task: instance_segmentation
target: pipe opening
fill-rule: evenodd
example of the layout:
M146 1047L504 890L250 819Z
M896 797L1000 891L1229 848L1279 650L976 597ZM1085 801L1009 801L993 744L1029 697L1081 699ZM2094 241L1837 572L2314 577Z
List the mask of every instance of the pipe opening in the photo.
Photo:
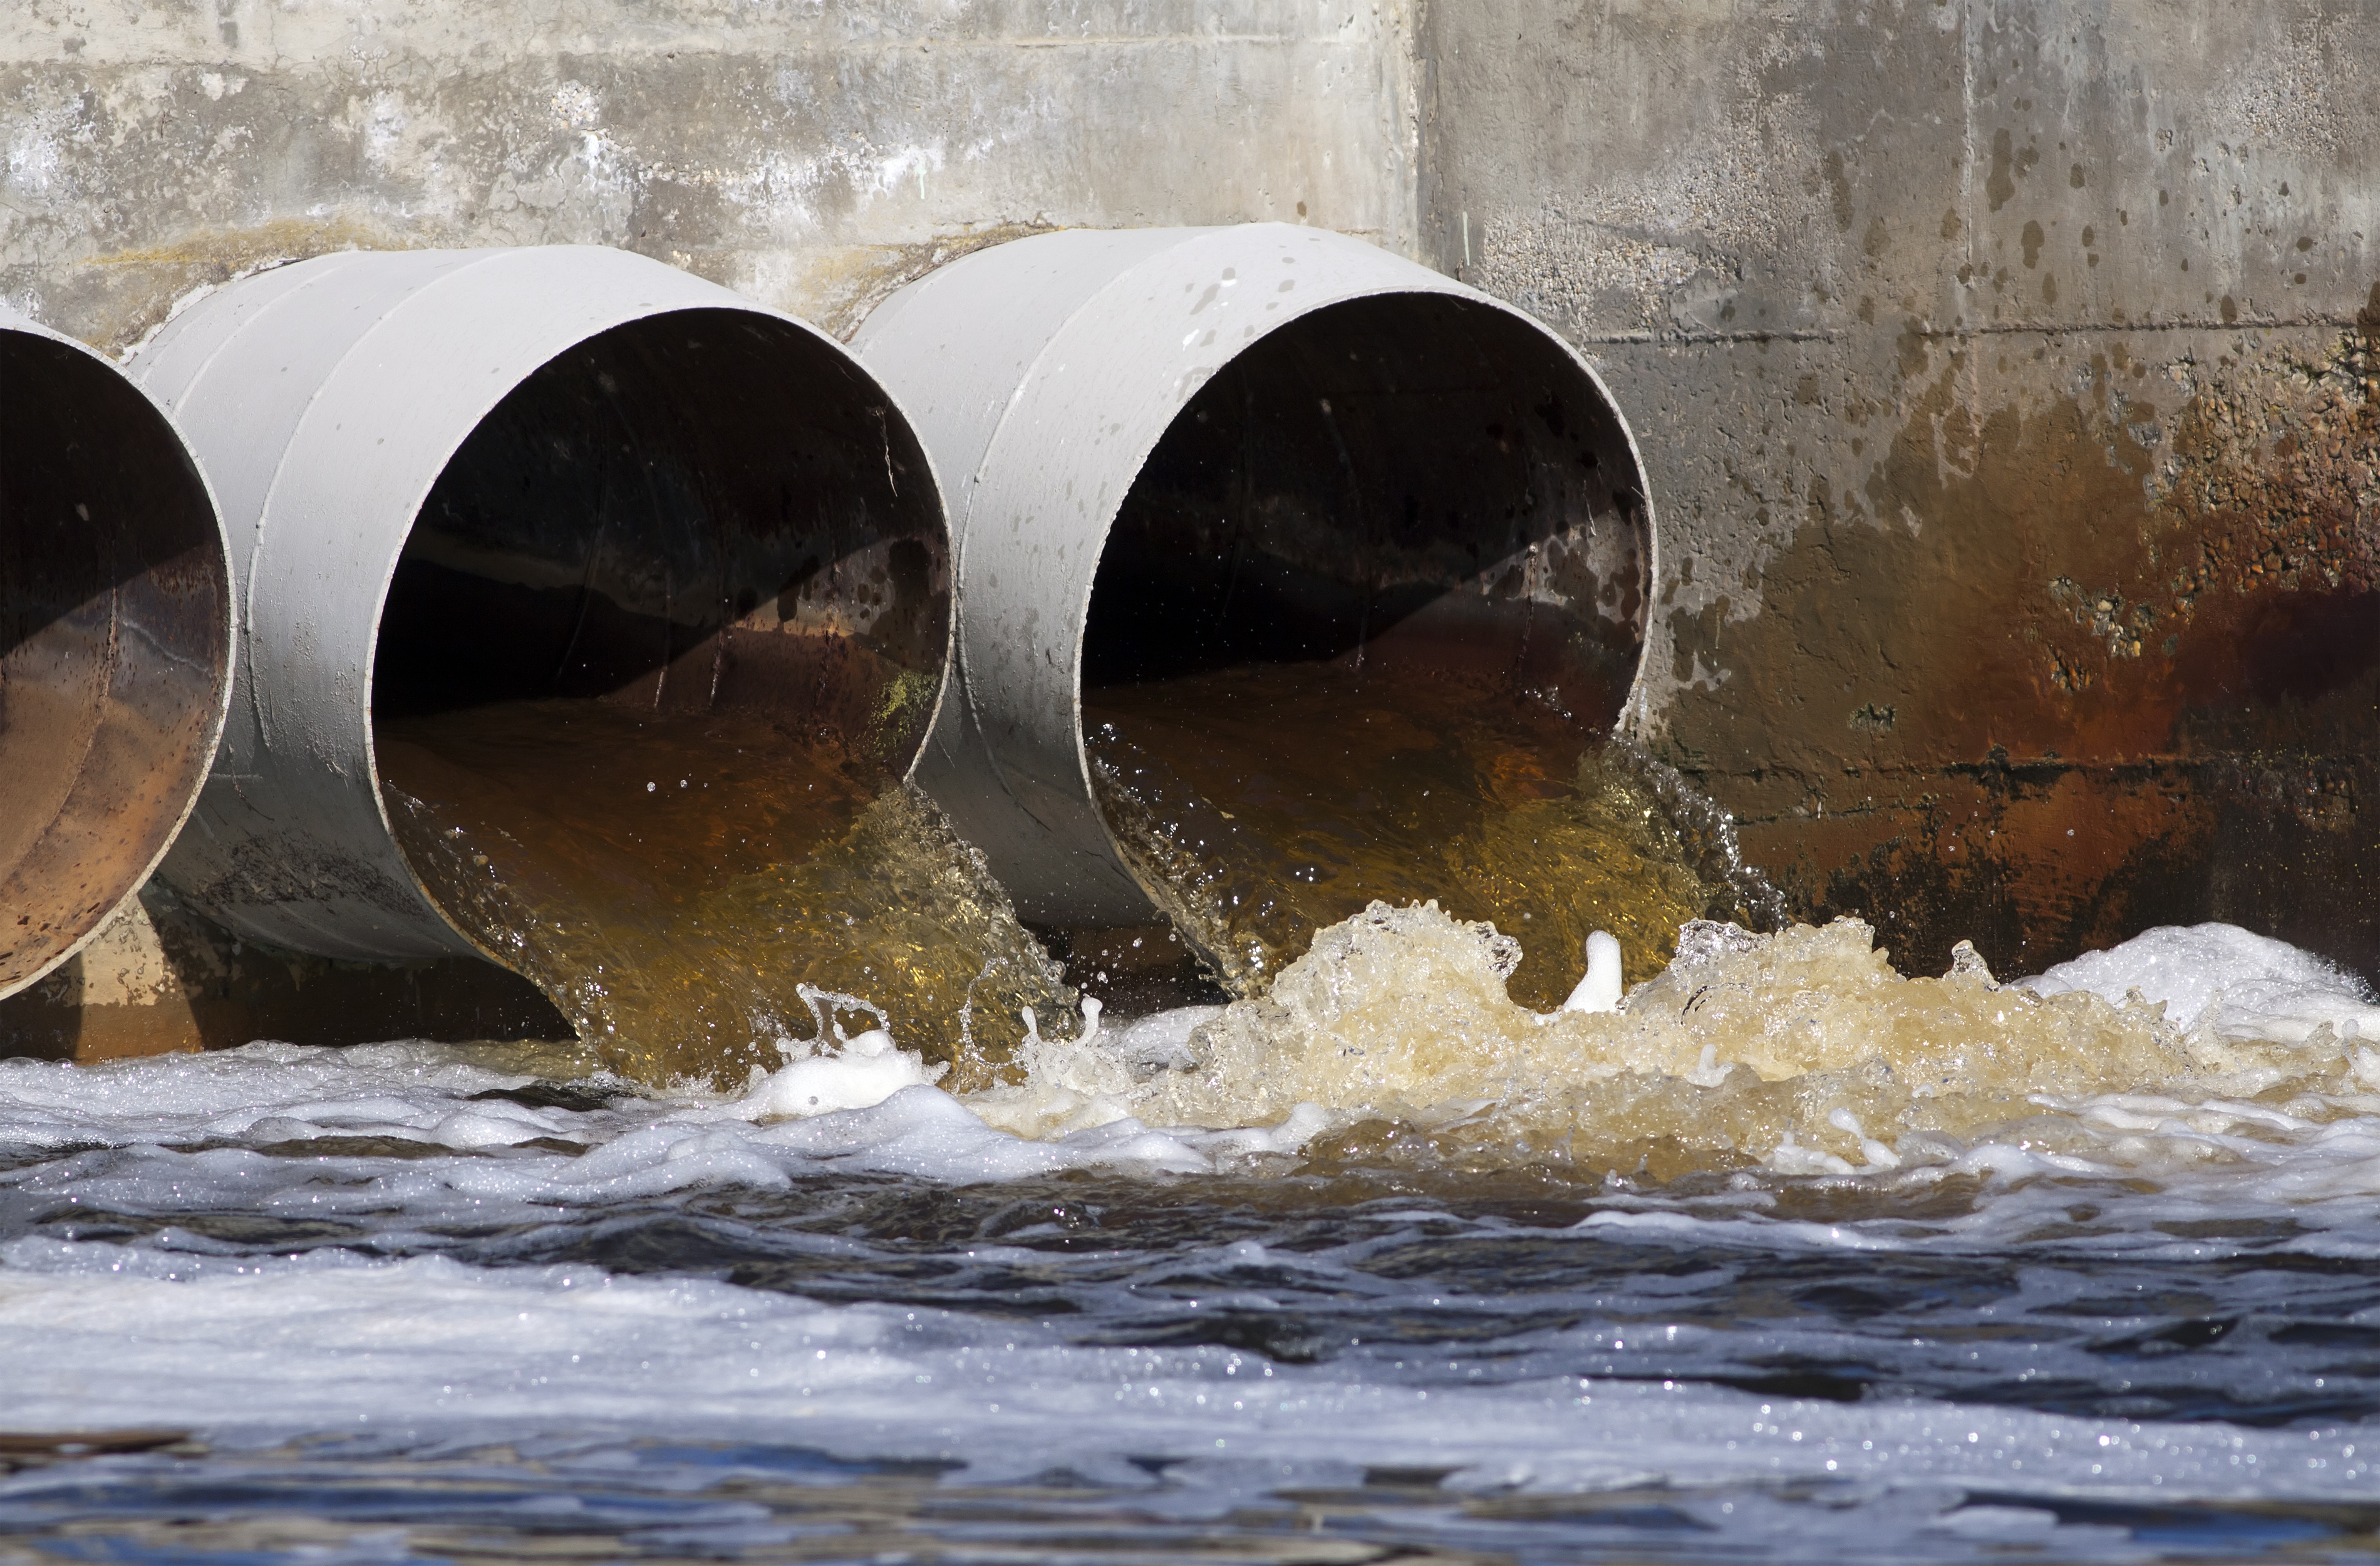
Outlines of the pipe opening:
M172 423L114 368L74 346L32 332L0 329L0 996L15 991L67 958L143 880L170 844L207 773L220 731L231 654L229 576L220 526L204 480Z
M1431 898L1520 937L1530 956L1512 982L1515 998L1557 1004L1583 970L1583 937L1596 927L1619 931L1643 975L1663 960L1679 922L1714 911L1747 917L1694 827L1658 796L1668 783L1610 741L1643 646L1652 541L1641 479L1623 426L1592 377L1544 331L1502 311L1443 294L1393 294L1328 306L1266 335L1218 372L1172 422L1142 468L1111 530L1093 586L1083 657L1083 724L1101 813L1128 864L1235 990L1260 989L1314 934L1377 897L1398 903Z
M875 901L883 887L947 868L957 849L902 783L935 712L950 627L950 566L941 504L922 450L898 409L844 354L791 323L736 310L687 310L614 327L546 363L509 394L449 459L413 524L386 597L372 668L375 758L399 846L435 904L484 949L538 981L614 1066L649 1078L739 1079L749 1063L775 1066L774 1038L823 1032L831 1019L805 1016L798 987L953 1010L984 958L961 941L915 958L967 972L881 973L894 947ZM898 1017L905 1043L937 1031L924 1015Z
M905 771L929 712L892 693L940 680L949 589L937 499L914 435L862 371L785 322L729 310L688 310L613 328L543 366L504 399L449 461L418 516L391 587L375 656L374 712L395 721L514 701L599 700L640 721L747 715L879 777Z
M440 775L453 793L465 780L539 805L542 851L565 858L589 837L652 877L710 878L771 864L781 844L839 836L860 807L905 771L921 740L940 681L950 593L938 504L915 439L861 372L787 323L727 310L693 310L632 322L594 337L534 371L488 416L449 460L418 515L389 587L375 651L372 697L377 761L397 787ZM733 806L686 797L725 790Z
M1422 672L1536 702L1601 730L1616 720L1642 648L1649 538L1639 479L1624 434L1594 383L1542 333L1500 311L1441 295L1356 299L1318 311L1269 334L1223 368L1172 424L1137 477L1100 557L1085 647L1085 691L1174 680L1254 664L1342 663L1384 674Z

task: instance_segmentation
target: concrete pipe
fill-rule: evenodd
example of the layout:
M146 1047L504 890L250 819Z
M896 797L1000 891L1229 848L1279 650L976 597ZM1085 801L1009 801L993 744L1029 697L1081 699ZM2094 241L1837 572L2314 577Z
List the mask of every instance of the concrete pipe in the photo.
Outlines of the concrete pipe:
M840 346L806 324L665 265L622 250L557 248L328 255L234 284L188 308L133 363L138 378L183 421L220 492L245 598L237 695L220 761L164 873L186 896L245 936L298 952L373 961L486 951L395 837L375 724L436 714L529 711L540 701L607 702L636 719L746 710L801 732L868 733L892 777L905 773L939 701L950 615L944 518L929 468L901 412ZM597 725L506 760L516 793L576 802L618 735ZM599 823L581 833L635 856L646 829ZM561 841L516 844L532 859L573 852ZM476 739L482 756L517 736L500 732Z
M0 316L0 997L17 992L70 958L157 865L188 814L217 749L231 684L232 595L223 529L205 480L171 420L110 362L67 338L19 318Z
M1086 699L1097 732L1101 695L1233 668L1357 671L1394 689L1402 670L1463 676L1472 703L1554 713L1574 734L1609 735L1629 696L1641 645L1655 542L1638 455L1626 422L1593 370L1559 336L1507 305L1359 240L1295 225L1064 233L1012 242L962 259L895 294L863 324L853 346L912 410L953 494L962 600L959 675L918 777L992 864L1027 918L1072 929L1152 923L1154 904L1180 919L1146 856L1122 845L1086 750ZM1341 707L1273 708L1282 747L1337 759L1341 800L1361 795L1360 739L1339 728ZM1176 731L1176 759L1220 726L1204 722ZM1301 881L1321 873L1284 861L1280 873Z

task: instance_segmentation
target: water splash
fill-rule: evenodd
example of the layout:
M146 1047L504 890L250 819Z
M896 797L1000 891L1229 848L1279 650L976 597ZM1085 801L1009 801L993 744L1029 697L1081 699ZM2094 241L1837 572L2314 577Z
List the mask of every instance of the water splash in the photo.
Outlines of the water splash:
M606 702L508 703L381 724L376 749L397 840L432 896L480 944L540 985L612 1070L648 1082L738 1083L781 1064L780 1040L827 1043L860 1014L950 1071L953 1087L987 1086L1023 1039L1021 1009L1064 1010L1074 999L982 863L921 794L870 765L744 715L673 720L630 714Z
M1610 1013L1535 1011L1507 990L1524 958L1514 939L1428 905L1373 906L1321 932L1263 995L1195 1018L1170 1054L1123 1038L1032 1046L1026 1084L969 1100L990 1123L1031 1137L1067 1135L1124 1115L1154 1126L1267 1126L1319 1111L1330 1133L1307 1146L1308 1157L1368 1164L1411 1157L1501 1165L1552 1163L1670 1178L1687 1171L1762 1166L1782 1173L1845 1173L1956 1160L1980 1141L2058 1156L2165 1169L2223 1159L2225 1136L2292 1136L2343 1116L2380 1113L2380 1052L2362 1038L2357 1018L2380 1016L2349 994L2280 1042L2250 1018L2224 1027L2176 1026L2162 1002L2075 989L2046 995L1997 983L1970 947L1940 978L1899 975L1860 920L1757 934L1730 924L1693 920L1679 931L1675 960Z
M1512 977L1515 994L1536 1007L1557 1005L1582 977L1582 941L1597 928L1621 937L1633 980L1658 973L1680 923L1705 916L1772 925L1780 915L1773 892L1737 858L1728 819L1637 747L1583 734L1567 715L1528 699L1490 700L1455 681L1369 677L1350 666L1261 665L1086 694L1094 788L1118 844L1163 908L1235 995L1257 995L1326 928L1380 900L1397 904L1436 898L1464 917L1489 919L1524 937L1529 953Z

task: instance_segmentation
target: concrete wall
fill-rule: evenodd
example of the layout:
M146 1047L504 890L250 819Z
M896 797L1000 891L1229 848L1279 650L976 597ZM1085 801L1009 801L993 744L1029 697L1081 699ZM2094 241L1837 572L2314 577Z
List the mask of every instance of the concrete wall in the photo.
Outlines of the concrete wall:
M1037 227L1304 219L1404 248L1411 244L1415 148L1403 0L13 0L0 10L0 295L55 326L113 349L139 339L184 291L271 261L346 247L600 243L642 250L838 329L941 255Z
M1666 546L1647 727L1669 755L1744 817L1744 842L1809 912L1869 911L1910 960L1937 967L1964 934L1998 964L2029 967L2156 922L2218 916L2280 931L2367 965L2380 959L2373 798L2380 499L2370 334L2380 326L2380 13L2362 0L1434 0L1421 30L1425 254L1560 326L1600 359L1646 445Z

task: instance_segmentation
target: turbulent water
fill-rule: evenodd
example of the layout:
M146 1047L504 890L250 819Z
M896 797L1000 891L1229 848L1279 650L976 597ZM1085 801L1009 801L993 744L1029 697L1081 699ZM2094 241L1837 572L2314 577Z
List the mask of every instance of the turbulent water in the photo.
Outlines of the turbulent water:
M1694 918L1771 919L1774 893L1736 862L1725 821L1665 769L1627 743L1588 738L1572 716L1532 699L1493 698L1454 680L1366 677L1360 666L1261 664L1086 692L1085 719L1094 782L1106 820L1177 929L1188 936L1233 994L1257 995L1325 929L1380 899L1394 904L1438 899L1463 918L1493 921L1526 946L1509 984L1518 1001L1543 1007L1559 1003L1581 977L1583 939L1599 928L1621 938L1634 980L1659 971L1680 924Z
M796 1039L823 1046L879 1027L941 1067L955 1092L1018 1084L1026 1012L1072 1032L1075 997L983 866L924 796L873 762L746 714L657 716L601 700L528 700L379 722L375 755L398 841L434 900L482 946L539 984L612 1071L648 1084L740 1085ZM1619 935L1632 978L1658 973L1681 923L1712 914L1749 919L1767 889L1737 868L1720 820L1647 758L1619 743L1584 744L1566 716L1421 678L1365 684L1357 672L1264 666L1111 691L1093 699L1095 771L1107 817L1194 948L1235 993L1258 995L1328 928L1376 899L1432 899L1523 935L1499 981L1524 1004L1556 1005L1579 979L1583 938L1598 928Z
M577 1051L394 1044L335 1051L275 1045L104 1066L0 1063L0 1350L6 1355L0 1548L72 1560L825 1559L1855 1560L2368 1559L2380 1528L2371 1457L2380 1431L2380 1014L2361 984L2293 950L2221 926L2156 932L2014 987L1965 962L1946 977L1903 977L1852 923L1767 936L1689 925L1674 961L1611 1014L1532 1011L1501 988L1520 954L1498 936L1432 909L1381 907L1323 931L1263 999L1026 1043L1024 1083L953 1097L895 1034L808 1049L735 1096L638 1088Z
M929 801L872 762L786 733L764 718L728 714L672 718L632 713L608 701L515 701L379 723L375 747L398 841L434 898L476 941L540 986L613 1070L646 1082L736 1083L779 1063L778 1040L831 1040L880 1026L953 1069L952 1086L987 1084L1023 1040L1022 1009L1070 1007L1073 998L976 853L956 837Z
M1902 977L1856 919L1763 936L1704 920L1682 928L1676 960L1613 1013L1537 1013L1509 999L1505 981L1522 959L1512 940L1435 909L1378 905L1322 933L1261 999L1193 1019L1178 1041L1158 1024L1124 1036L1123 1049L1029 1047L1036 1068L1026 1088L987 1097L986 1112L1025 1132L1096 1123L1125 1113L1160 1124L1267 1124L1305 1113L1352 1149L1415 1147L1414 1156L1536 1162L1670 1176L1756 1164L1797 1172L1841 1174L1962 1158L1977 1137L2114 1158L2105 1127L2155 1128L2165 1116L2197 1114L2229 1132L2380 1109L2380 1017L2350 985L2273 942L2189 951L2187 960L2289 989L2290 1009L2246 1021L2167 1016L2166 1002L2114 1002L2085 987L2048 994L1998 985L1969 948L1943 977ZM2203 1150L2149 1136L2123 1154L2156 1170Z

